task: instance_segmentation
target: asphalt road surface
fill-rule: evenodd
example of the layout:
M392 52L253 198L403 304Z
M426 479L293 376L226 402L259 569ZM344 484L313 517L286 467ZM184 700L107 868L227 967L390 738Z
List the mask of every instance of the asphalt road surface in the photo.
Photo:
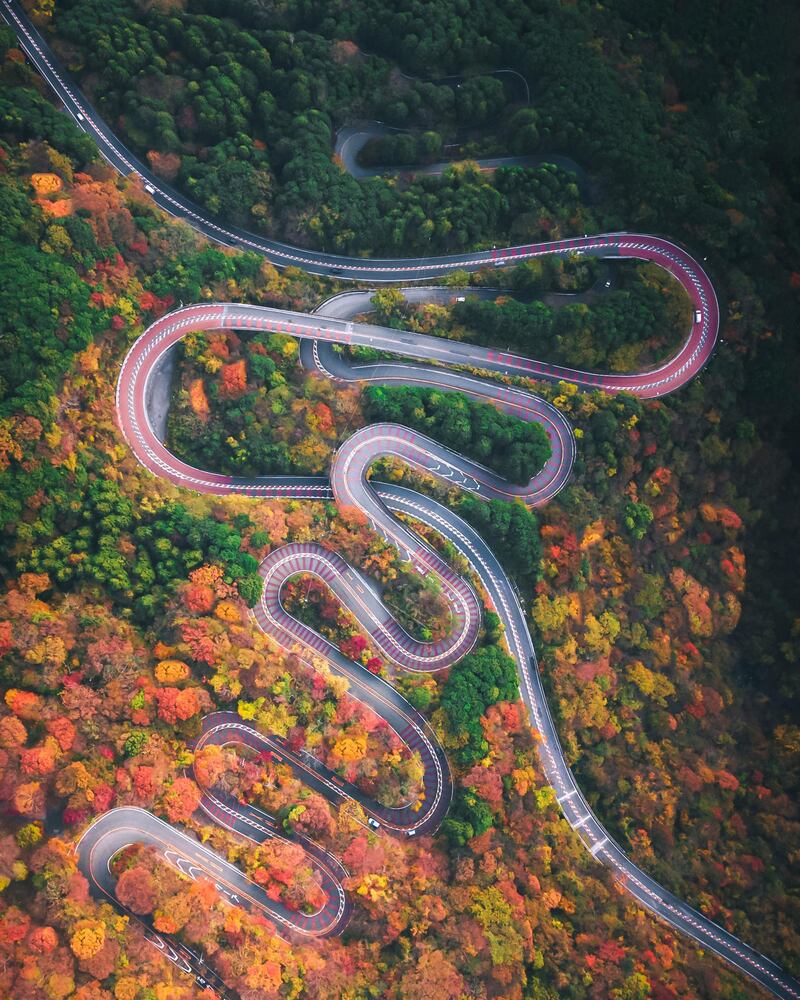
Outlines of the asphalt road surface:
M213 883L220 895L232 905L240 906L286 928L296 935L317 936L316 925L328 916L322 912L309 915L290 910L268 897L264 889L249 879L236 867L196 840L143 809L127 806L105 812L89 826L77 844L78 864L96 897L110 901L133 920L143 924L148 940L183 971L194 977L200 986L210 986L221 1000L235 1000L237 994L228 988L214 970L205 963L202 957L185 946L155 931L148 919L135 914L121 903L116 895L116 879L112 871L112 862L121 851L135 844L142 844L155 850L162 860L191 880L206 879ZM338 908L344 909L343 897Z
M156 321L132 347L122 366L117 389L117 419L137 459L154 473L200 493L302 498L331 498L364 511L374 526L422 573L436 572L455 612L451 635L437 644L423 644L406 635L357 570L317 543L286 546L268 555L260 569L266 585L255 613L257 623L285 648L325 656L334 670L361 677L352 694L384 717L406 739L410 708L393 692L404 719L389 715L388 684L345 660L319 636L288 615L279 603L282 585L298 572L313 572L327 583L366 629L387 658L403 669L432 670L447 667L472 647L481 610L470 584L456 576L438 555L390 512L402 510L445 535L470 562L503 622L509 646L519 670L521 692L533 725L542 736L541 753L544 769L569 825L578 833L592 857L609 868L627 892L652 911L783 998L800 998L799 986L776 965L664 889L631 862L594 815L566 764L544 695L533 645L513 588L487 544L452 512L419 494L367 481L366 470L379 457L392 454L447 482L487 497L515 494L533 506L550 500L568 479L575 454L570 426L559 412L533 394L474 375L424 364L428 361L551 378L568 378L564 369L478 347L318 314L310 315L232 304L187 306ZM485 469L408 428L384 423L360 429L338 449L329 477L271 477L239 479L193 468L170 454L151 428L147 408L147 384L162 355L188 332L197 329L284 332L301 338L305 361L334 378L437 385L491 400L526 419L542 420L553 445L553 459L524 487L511 487ZM717 333L716 297L701 284L704 308L701 322L693 322L677 355L654 371L627 376L579 373L578 384L614 391L624 387L646 397L672 392L698 374L713 349ZM423 721L419 729L425 738L426 801L439 795L435 809L420 816L431 833L443 817L451 791L447 761ZM332 351L332 343L365 345L418 359L419 363L350 366ZM335 802L343 791L307 760L283 757L322 793ZM408 835L404 822L392 824L377 805L362 801L368 812L390 832ZM691 290L699 269L683 260L678 274ZM347 312L342 297L328 305L332 312ZM662 243L656 240L650 258L661 263ZM348 298L349 309L361 309L365 303L357 296ZM635 238L640 252L652 245L646 237ZM246 815L236 803L225 804L239 815ZM250 730L246 739L269 739Z
M155 434L148 411L147 382L165 351L193 329L283 332L321 344L360 344L412 358L538 379L565 380L581 386L656 398L678 389L698 374L714 352L720 316L713 286L700 265L683 249L663 238L617 233L438 257L395 260L345 258L292 247L220 224L163 183L126 150L59 66L45 42L12 0L1 0L0 11L18 36L21 45L80 127L95 139L103 156L124 175L138 174L156 203L220 244L259 252L279 266L292 265L317 273L374 282L428 280L455 270L507 265L549 254L578 254L648 260L667 270L685 287L696 316L683 345L673 358L648 372L613 376L550 365L514 354L339 319L236 304L192 305L157 320L135 343L124 361L117 388L117 419L137 459L155 474L196 492L299 498L330 498L362 508L374 526L423 572L436 572L453 603L455 628L441 647L416 643L392 622L380 600L358 590L359 574L319 546L273 552L261 568L267 582L256 620L287 649L305 645L317 655L329 655L279 608L280 588L293 569L315 572L324 578L399 666L411 669L443 669L469 649L477 628L475 595L420 538L391 515L402 510L439 531L469 560L502 620L519 671L521 694L541 739L542 766L568 822L596 861L608 867L628 894L700 945L720 956L779 997L800 1000L800 985L773 963L654 882L627 858L589 807L565 761L543 691L530 634L512 586L485 541L453 513L425 496L397 487L368 483L364 475L372 460L388 453L483 496L508 495L510 489L481 467L405 428L387 424L361 429L336 454L329 479L310 477L234 478L195 469L171 455ZM153 844L168 861L192 877L209 877L232 902L247 905L300 934L334 933L347 916L347 903L334 884L342 874L328 855L308 847L318 866L331 874L329 902L316 916L283 911L242 874L189 837L143 811L124 808L105 813L86 831L78 847L81 866L97 893L115 899L109 864L114 855L134 840ZM543 419L554 447L554 460L522 490L524 501L535 505L551 499L568 479L575 446L567 422L534 396L456 373L410 366L409 382L439 385L490 398L527 419ZM423 720L418 729L430 746L426 762L426 791L440 789L439 805L423 809L432 832L446 809L452 784L444 755ZM365 673L355 694L397 728L403 724L394 711L417 723L393 688ZM264 837L274 835L262 814L256 818L238 802L215 801L207 789L205 807L219 821L252 837L253 821L262 824ZM158 948L201 981L230 996L197 955L148 931ZM246 728L235 736L241 742L269 738ZM319 346L318 365L323 372L332 355ZM335 799L324 774L318 786ZM395 365L386 378L403 380ZM404 819L393 832L408 835ZM429 786L430 769L442 771ZM377 368L364 377L379 379ZM332 667L344 669L331 654Z
M368 121L342 127L336 137L334 152L347 172L356 178L363 178L404 174L419 175L437 175L460 161L456 159L427 164L362 166L358 161L358 154L370 140L389 135L408 134L406 130L389 126L377 121ZM584 196L589 196L592 186L585 170L575 161L560 154L553 154L505 156L470 159L483 170L492 170L502 167L518 166L531 168L546 164L553 164L574 175L575 182ZM461 157L461 163L467 158Z
M532 258L546 252L568 253L577 248L576 241L560 241L557 250L541 250L535 245L448 255L402 259L368 259L340 256L303 249L268 239L227 224L210 216L159 178L120 141L91 105L78 86L60 66L50 47L15 0L0 0L0 13L15 33L22 49L59 98L77 126L94 139L102 156L124 176L135 175L140 177L146 191L165 212L183 220L210 239L226 246L259 252L278 266L298 266L309 272L371 282L428 280L458 269L469 270ZM636 245L620 247L619 253L624 256L638 257ZM666 255L674 253L680 256L682 252L667 241L662 241ZM609 256L608 247L597 246L599 256ZM584 242L582 253L595 252Z

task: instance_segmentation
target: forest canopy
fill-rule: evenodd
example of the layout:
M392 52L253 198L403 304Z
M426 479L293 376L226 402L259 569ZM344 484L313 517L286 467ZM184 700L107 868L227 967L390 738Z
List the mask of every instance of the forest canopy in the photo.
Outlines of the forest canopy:
M527 422L509 415L489 404L476 401L460 393L414 387L367 386L364 391L365 413L372 421L392 422L406 425L431 437L453 450L490 468L512 483L525 484L540 472L551 456L551 446L545 430L539 422Z
M797 975L798 733L797 421L798 161L795 55L798 27L796 4L520 3L369 3L194 0L187 5L59 0L47 33L108 119L159 175L233 220L328 250L409 255L616 230L663 233L705 259L721 303L724 344L697 382L656 402L578 391L567 383L539 388L577 428L577 457L570 485L534 517L516 505L489 505L426 482L481 532L514 577L531 624L552 714L576 778L615 839L653 876ZM406 616L421 602L420 630L447 627L436 594L411 577L369 525L329 504L200 497L172 490L137 466L113 421L114 377L133 338L178 301L236 300L311 311L336 284L209 245L158 211L133 179L119 179L52 101L3 28L0 109L0 240L21 266L1 272L8 313L0 435L1 561L0 660L4 694L0 708L0 994L30 1000L195 1000L200 992L144 940L140 927L90 895L71 848L91 819L115 805L135 804L186 828L290 905L313 906L317 886L296 844L245 846L194 813L199 787L186 773L201 715L217 708L240 713L389 801L419 787L415 761L333 678L271 645L247 617L259 584L252 565L285 541L319 540L371 575L383 591L402 590ZM453 808L440 838L388 838L367 828L357 810L332 810L275 759L255 759L228 748L195 759L198 780L257 804L288 834L310 835L346 865L355 918L346 938L316 946L286 940L134 847L117 869L127 899L210 956L237 990L316 996L496 995L518 1000L693 996L737 1000L749 989L738 974L636 910L568 828L544 779L496 616L487 611L476 651L446 678L414 675L393 680L430 718L455 769ZM211 338L192 347L210 411L219 384L232 430L212 441L240 469L260 462L248 422L280 425L281 456L323 474L336 441L360 418L357 395L296 374L291 340L236 345ZM540 330L546 350L632 361L637 323L655 343L673 303L643 276L602 293L601 323L572 306L547 314L534 302L433 310L412 319L478 339ZM333 159L335 128L352 117L378 117L445 142L467 127L464 150L574 156L590 174L586 198L572 174L556 167L481 174L465 166L431 178L355 181ZM455 281L533 296L588 290L603 272L565 261L563 273L457 275ZM446 73L479 77L506 63L531 82L531 104L504 82L505 107L471 130L464 119L496 109L497 86L474 85L460 104ZM302 580L295 591L353 657L380 658L324 590L309 597ZM35 315L14 299L15 283L40 304ZM204 398L187 383L183 415ZM470 569L432 534L459 573Z

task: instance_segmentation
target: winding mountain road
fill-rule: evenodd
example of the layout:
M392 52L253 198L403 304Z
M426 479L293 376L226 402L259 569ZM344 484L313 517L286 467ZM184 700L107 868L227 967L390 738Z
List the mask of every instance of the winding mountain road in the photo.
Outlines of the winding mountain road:
M547 704L526 619L510 583L487 543L447 508L416 492L365 479L373 460L389 454L483 497L516 495L531 505L550 500L568 480L575 453L571 428L557 410L531 394L470 375L424 365L429 362L536 379L565 380L584 388L656 398L680 388L699 373L714 351L720 316L713 286L700 265L680 247L662 238L618 233L429 258L390 260L346 258L296 248L218 223L157 178L121 144L58 65L52 52L14 0L0 0L0 12L17 34L21 45L80 127L95 139L103 156L124 175L138 174L157 204L222 245L257 251L279 266L293 265L315 273L372 282L427 280L455 270L510 265L547 254L577 254L650 260L681 281L696 316L684 344L671 360L647 372L613 376L550 365L518 355L337 318L227 303L188 306L156 320L138 339L124 360L117 387L117 421L141 465L181 487L209 494L334 500L363 509L373 526L422 572L436 574L453 608L454 628L442 643L422 644L405 634L357 571L320 545L289 546L271 553L260 567L266 584L255 619L284 649L306 648L349 677L352 694L385 718L407 744L421 753L425 770L425 797L418 812L411 805L388 813L375 803L362 803L374 820L396 835L434 831L448 808L452 786L447 760L426 722L384 681L358 668L282 609L281 586L296 572L314 572L333 588L388 658L404 669L433 670L447 667L471 648L479 628L480 604L470 584L456 576L435 550L391 514L404 513L437 530L467 559L503 622L509 649L517 664L522 698L539 735L543 769L567 820L595 860L607 866L629 895L701 946L722 957L778 997L800 1000L800 985L776 965L661 887L629 860L592 811L566 764ZM440 385L490 400L523 418L543 421L553 446L553 458L528 485L513 489L480 466L401 426L382 424L358 430L336 453L329 479L317 477L234 478L196 469L169 453L153 429L148 412L148 382L169 349L191 330L225 330L284 332L309 342L303 357L334 378ZM150 843L189 877L209 877L232 902L246 905L302 936L338 932L348 916L341 864L311 843L306 846L326 885L329 903L313 916L284 910L237 870L189 837L144 811L126 807L105 813L89 827L78 845L79 864L97 892L116 901L109 865L115 854L133 841ZM217 821L254 839L280 835L269 817L205 789L203 808ZM413 359L414 365L379 364L343 371L329 347L332 343L368 346ZM207 718L201 739L259 745L275 742L225 712ZM224 996L231 996L196 955L147 931L171 959ZM285 760L332 800L342 793L356 799L358 790L331 787L330 775L283 748Z
M386 165L362 166L359 162L359 153L369 141L389 135L410 134L407 130L386 125L377 121L366 121L358 124L343 126L336 135L334 153L346 171L357 179L382 176L413 175L439 175L450 167L469 161L476 164L482 170L490 171L502 167L516 166L533 168L547 164L552 164L573 175L576 184L584 197L590 196L592 186L586 171L575 161L569 157L555 153L551 154L502 156L471 158L463 157L426 164Z
M50 47L16 0L0 0L0 14L15 33L22 49L61 101L76 125L94 140L102 156L123 176L138 175L156 204L169 214L184 221L208 238L225 246L258 252L277 266L296 266L313 273L371 282L428 280L438 278L454 270L472 271L497 263L516 262L555 250L537 250L537 245L408 259L368 259L333 255L299 248L231 226L209 215L158 177L122 143L97 113L79 87L60 66ZM560 240L558 252L567 253L579 249L577 243L583 242L583 253L593 252L584 241ZM691 263L691 258L666 240L663 244L665 267L670 253ZM637 246L633 243L619 247L620 256L638 257ZM597 246L598 256L609 256L608 246ZM712 291L710 283L706 282L705 292Z
M532 506L550 500L570 477L575 445L569 424L558 410L525 390L508 387L478 376L424 364L431 361L504 373L568 380L613 392L624 388L646 397L661 396L685 384L700 371L714 347L718 323L716 299L703 271L689 258L677 255L667 258L689 294L697 294L703 309L674 358L655 370L628 376L580 373L509 354L440 339L317 314L300 314L254 306L214 304L185 307L159 319L134 343L122 365L117 388L117 419L133 452L145 467L179 485L205 493L296 498L329 498L364 511L371 522L421 573L435 572L454 610L454 625L448 637L435 644L421 643L406 635L362 577L338 555L313 542L286 546L271 553L260 566L265 587L254 618L284 649L304 648L327 659L333 669L349 675L353 695L383 716L404 739L413 711L387 683L351 663L317 634L285 612L279 599L284 583L299 572L313 572L334 590L389 660L407 670L437 670L448 666L470 649L476 637L481 608L474 591L416 533L392 516L391 511L409 514L443 534L469 562L502 620L509 647L519 670L522 697L541 739L543 769L570 826L578 833L592 857L607 866L635 899L706 948L720 955L780 997L800 999L800 987L776 965L664 889L629 860L592 811L566 764L541 684L536 657L523 612L504 571L484 541L452 512L418 493L366 480L367 470L376 459L390 454L439 478L485 497L516 495ZM355 432L336 452L330 478L296 477L235 478L196 469L173 456L151 428L147 409L148 383L165 353L191 330L220 330L283 332L302 339L304 361L334 379L439 385L491 401L524 418L543 421L553 446L552 458L529 484L514 488L487 470L407 428L389 424L372 425ZM419 817L421 830L434 831L444 814L451 794L449 768L440 748L420 716L417 740L424 736L425 802L436 802ZM333 343L369 346L416 359L408 365L389 362L351 366L332 350ZM633 240L642 256L663 264L663 242L643 237L587 237L588 250L604 244L613 257L618 240ZM335 801L340 792L314 764L284 750L284 757L302 778ZM371 816L393 833L410 832L402 823L393 823L374 804L362 802ZM247 816L240 803L224 803L237 816ZM250 729L247 739L270 740ZM540 251L559 253L558 244ZM406 718L397 719L392 713L399 708Z

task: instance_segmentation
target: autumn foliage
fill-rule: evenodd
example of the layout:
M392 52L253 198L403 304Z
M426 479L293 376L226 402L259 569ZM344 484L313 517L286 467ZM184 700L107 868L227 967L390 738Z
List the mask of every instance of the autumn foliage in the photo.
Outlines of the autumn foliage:
M201 990L146 940L137 913L196 951L243 997L387 997L619 1000L742 996L738 975L640 911L569 830L539 767L537 739L511 686L402 675L391 681L429 716L454 767L454 803L440 837L397 838L370 828L355 801L331 805L274 755L232 746L195 749L203 714L225 708L388 806L419 802L424 789L419 758L309 650L281 648L255 628L248 611L261 592L255 562L287 541L320 540L374 578L404 628L433 643L448 633L451 612L431 581L418 578L358 512L323 503L190 495L148 475L135 462L114 418L114 378L135 335L179 301L247 301L310 312L331 290L323 279L207 243L156 209L136 178L120 178L35 87L23 53L12 46L3 61L0 181L6 326L0 444L3 590L0 596L0 996L21 1000L200 1000ZM511 559L566 755L596 809L634 859L709 916L797 970L798 935L792 873L798 847L796 681L800 626L783 625L797 600L774 540L794 537L789 468L793 401L790 344L773 306L798 285L789 213L780 211L786 163L761 164L758 151L778 146L750 107L759 77L741 71L736 30L725 35L725 60L699 21L689 57L714 76L735 66L710 103L696 99L698 80L675 55L692 46L667 11L659 36L646 30L647 4L623 12L519 5L499 16L431 20L449 30L406 33L406 12L378 10L419 72L475 56L476 66L505 43L497 32L521 17L523 48L538 45L536 108L521 109L558 143L554 121L598 175L598 211L579 205L568 174L508 171L502 190L455 170L434 203L436 180L359 188L334 165L338 210L288 208L298 239L360 240L353 205L379 213L374 225L404 253L409 239L487 245L502 208L517 242L535 230L566 238L600 218L639 220L706 249L724 281L725 348L693 387L655 403L581 392L566 383L539 388L576 428L577 457L568 489L541 512L542 566ZM186 53L201 26L192 4L141 4L133 35L122 5L67 3L54 28L82 29L63 48L95 75L90 90L115 101L107 74L136 63L134 86L112 126L138 132L157 174L197 181L208 198L230 164L292 153L280 172L324 196L331 138L314 101L344 102L392 70L376 56L360 59L355 42L315 33L313 10L287 48L283 5L265 28L203 14L202 31L220 31L220 42ZM168 429L170 445L194 464L239 475L297 472L326 475L336 442L364 421L359 392L301 370L294 337L221 331L187 335ZM73 847L93 819L117 805L138 805L204 842L287 908L310 913L326 902L304 836L341 858L354 916L346 937L312 943L282 935L267 918L223 903L208 880L189 881L153 851L133 844L114 861L118 897L130 913L91 893ZM285 591L286 604L368 672L388 669L378 651L325 587L299 577ZM278 835L258 845L226 832L198 809L203 787L251 804L272 815ZM534 263L490 276L527 297L593 286L596 262L567 262L551 276ZM593 142L589 93L606 109L605 126L631 134L631 109L656 96L640 173L623 169L639 142ZM559 309L559 350L596 351L591 306ZM391 93L392 113L426 116L454 90L406 81ZM434 305L406 318L421 332L471 335L457 318L488 310ZM156 132L174 112L176 153L159 150ZM475 653L504 646L488 614ZM271 134L251 141L237 122L252 111ZM235 132L235 148L208 143L224 118ZM412 200L415 218L384 209L394 195ZM625 61L607 26L625 25ZM447 505L460 505L455 491L427 483ZM448 687L482 695L475 703L445 696ZM658 57L660 38L670 40L670 73ZM624 344L614 363L637 357L638 348ZM399 482L408 473L390 464L380 472ZM771 266L748 267L747 246ZM347 5L355 32L364 5ZM701 103L719 123L697 118Z

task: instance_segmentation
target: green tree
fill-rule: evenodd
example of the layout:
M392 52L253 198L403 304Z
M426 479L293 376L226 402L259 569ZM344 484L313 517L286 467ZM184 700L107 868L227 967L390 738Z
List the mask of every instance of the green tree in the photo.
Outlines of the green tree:
M480 720L488 707L496 702L517 700L518 694L518 682L515 662L497 646L488 646L476 650L454 665L451 669L443 690L441 703L445 713L449 730L461 745L456 752L457 760L466 765L472 764L484 757L488 749Z
M473 787L457 789L447 817L441 826L441 832L448 840L451 846L463 847L471 839L484 833L493 825L494 819L492 811L487 802L479 796Z
M654 517L652 509L644 503L631 501L626 504L623 517L625 526L629 533L637 540L643 538Z
M456 503L456 512L472 525L487 542L508 571L519 579L528 582L538 580L541 575L541 545L538 520L534 512L522 503L499 500L485 501L466 493Z

